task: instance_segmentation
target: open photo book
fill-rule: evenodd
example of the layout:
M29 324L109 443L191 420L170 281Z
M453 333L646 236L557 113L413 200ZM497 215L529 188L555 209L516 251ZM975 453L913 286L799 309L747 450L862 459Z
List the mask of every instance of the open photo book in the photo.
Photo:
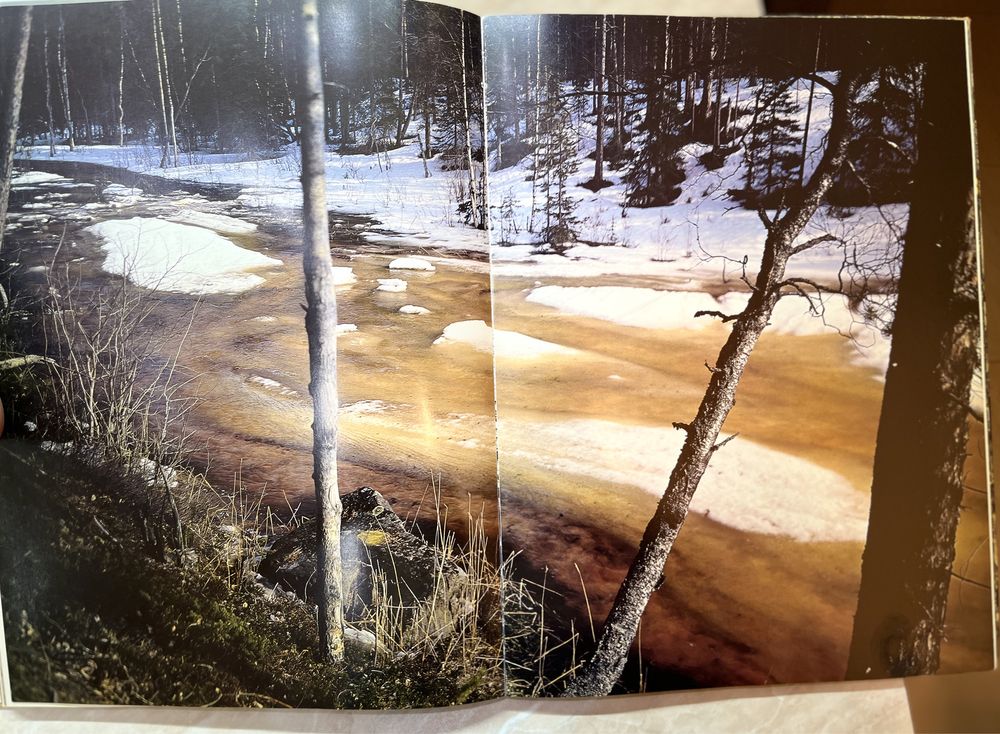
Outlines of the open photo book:
M993 669L995 657L995 578L975 163L966 22L958 19L740 18L545 15L484 17L418 0L140 0L0 8L0 98L4 119L0 179L0 588L5 702L389 709L451 705L509 696L597 696L690 688L854 680Z

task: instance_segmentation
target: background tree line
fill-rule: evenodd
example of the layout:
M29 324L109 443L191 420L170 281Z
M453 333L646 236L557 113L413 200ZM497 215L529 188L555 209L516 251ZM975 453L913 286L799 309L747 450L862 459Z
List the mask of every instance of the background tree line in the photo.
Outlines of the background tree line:
M787 20L771 20L767 24L741 19L561 15L488 19L486 36L491 165L500 170L529 157L535 186L531 227L550 243L580 234L573 212L575 192L568 179L575 174L594 172L581 186L594 191L617 182L626 185L623 209L669 205L678 199L685 176L680 149L698 142L701 162L709 169L721 167L728 155L741 148L745 158L728 194L748 209L784 207L802 186L823 142L808 138L817 96L828 91L816 81L838 68L841 49L851 45L858 29L849 23L811 23L805 32ZM829 203L848 207L906 201L916 153L916 130L923 66L913 47L896 36L875 34L870 40L881 63L871 68L862 85L845 167L824 199ZM588 163L578 159L577 150L588 151Z
M190 162L192 152L237 152L258 156L299 140L301 125L294 100L300 77L297 6L288 0L139 0L135 2L38 8L32 29L19 135L25 143L141 145L159 148L159 166L168 167ZM325 89L325 140L344 154L378 154L415 141L425 162L437 157L444 168L470 172L460 191L460 205L469 224L483 226L481 171L483 127L479 20L457 9L409 0L325 0L321 5L321 61ZM13 24L0 28L5 46L13 42Z

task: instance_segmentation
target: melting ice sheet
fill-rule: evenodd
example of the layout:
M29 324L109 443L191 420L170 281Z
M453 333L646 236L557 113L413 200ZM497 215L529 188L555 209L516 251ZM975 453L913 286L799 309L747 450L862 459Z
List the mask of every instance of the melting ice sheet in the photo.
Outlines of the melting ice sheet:
M239 246L214 231L195 226L170 222L158 218L134 217L130 219L104 221L85 229L101 239L106 257L102 267L105 271L126 277L137 285L153 289L200 295L215 293L236 293L248 290L264 282L264 278L248 271L264 267L281 266L281 261Z

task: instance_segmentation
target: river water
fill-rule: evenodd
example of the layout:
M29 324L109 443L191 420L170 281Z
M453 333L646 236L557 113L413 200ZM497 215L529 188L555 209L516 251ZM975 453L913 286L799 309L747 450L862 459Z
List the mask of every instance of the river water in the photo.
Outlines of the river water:
M567 314L525 301L525 294L538 285L608 285L614 279L496 277L492 313L497 327L573 350L540 355L498 355L496 377L505 552L517 553L516 570L545 589L549 625L557 638L579 631L583 651L606 613L658 497L634 478L651 472L638 438L693 416L709 376L703 364L713 360L727 333L719 323L699 330L639 329ZM299 234L294 212L242 210L230 191L142 180L147 195L120 207L79 208L102 200L99 192L108 182L135 184L129 173L93 167L61 168L80 188L40 185L16 190L5 254L13 290L26 293L43 286L60 237L57 266L71 269L84 288L107 282L98 241L83 229L98 220L166 216L186 208L230 215L259 225L253 234L225 235L238 245L283 261L281 266L261 271L265 284L237 295L156 294L156 324L180 333L196 311L179 355L188 394L199 401L184 423L196 462L218 488L236 487L284 515L312 510L310 406ZM368 218L331 213L334 264L353 268L357 281L337 288L340 322L358 327L338 337L341 414L340 480L343 491L370 484L392 500L399 515L429 520L433 516L432 487L439 487L453 529L461 535L467 514L482 515L489 537L497 539L497 433L492 356L463 343L435 343L450 323L491 319L489 263L483 254L429 249L418 242L379 244L366 237L379 228ZM844 674L863 542L854 537L805 540L705 511L692 513L669 561L664 587L654 596L640 632L649 688L837 679ZM789 457L837 476L847 494L863 504L869 484L882 383L852 361L839 336L787 336L766 334L754 353L726 429L762 451L754 456ZM954 670L991 665L989 591L955 581L943 668ZM989 582L989 554L984 548L987 519L980 425L973 427L957 564L969 579ZM406 254L429 258L434 272L389 272L388 262ZM378 278L404 277L406 292L377 292ZM162 340L163 358L174 355L180 335ZM430 313L411 315L398 311L406 303L425 307ZM68 211L92 220L65 219Z

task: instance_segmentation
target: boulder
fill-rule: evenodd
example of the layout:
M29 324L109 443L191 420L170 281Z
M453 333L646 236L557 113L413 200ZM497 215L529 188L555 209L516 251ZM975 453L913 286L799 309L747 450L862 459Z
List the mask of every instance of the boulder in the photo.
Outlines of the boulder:
M439 558L433 546L407 529L403 521L379 492L369 487L363 487L342 497L343 509L341 538L344 582L346 591L345 616L348 622L363 619L372 602L374 583L384 580L384 589L394 607L412 608L466 573L451 561ZM311 521L274 540L260 564L259 573L269 582L293 592L306 601L315 600L317 524Z

